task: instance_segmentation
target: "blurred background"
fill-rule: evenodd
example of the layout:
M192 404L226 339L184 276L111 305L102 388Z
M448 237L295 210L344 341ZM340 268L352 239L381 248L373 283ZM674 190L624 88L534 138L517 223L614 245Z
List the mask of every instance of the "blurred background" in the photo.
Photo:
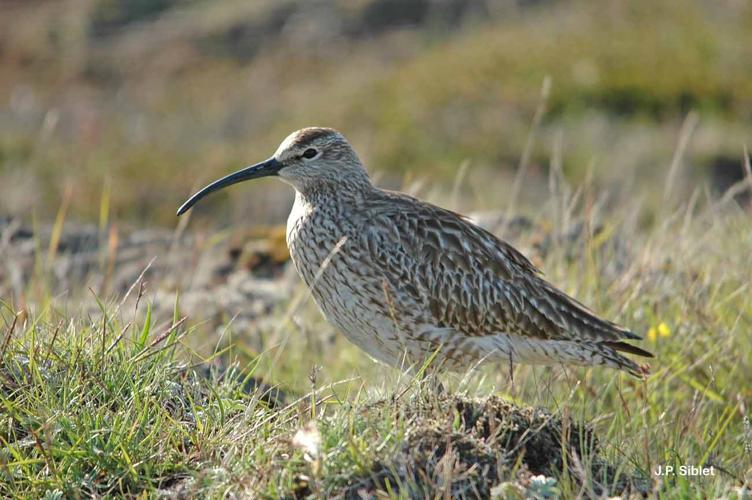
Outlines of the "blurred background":
M452 208L505 208L521 158L527 166L519 203L538 202L552 164L560 166L568 182L576 185L584 180L607 187L615 198L643 197L646 203L660 204L663 184L678 145L685 142L676 184L686 194L698 186L720 193L743 177L743 147L752 140L752 3L744 0L600 0L571 2L548 0L5 0L0 3L0 216L49 222L64 205L67 219L96 224L104 219L135 227L176 225L175 208L195 189L221 175L269 156L288 132L309 125L335 126L349 138L381 185L408 189ZM205 200L194 214L198 224L279 223L285 220L292 194L287 187L270 180L229 190Z

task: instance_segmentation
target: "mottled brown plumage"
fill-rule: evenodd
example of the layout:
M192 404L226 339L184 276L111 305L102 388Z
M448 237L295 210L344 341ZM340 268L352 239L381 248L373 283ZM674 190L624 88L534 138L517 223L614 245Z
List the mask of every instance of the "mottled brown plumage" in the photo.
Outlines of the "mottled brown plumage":
M288 221L287 239L293 263L325 316L356 344L377 359L394 366L408 367L436 354L436 364L459 371L484 361L549 364L606 365L639 376L647 371L618 351L649 357L650 353L623 341L641 337L594 314L591 310L548 283L532 263L515 248L455 213L400 193L374 188L360 160L341 134L327 128L307 128L289 135L271 159L223 179L199 192L181 209L181 213L210 191L239 181L265 175L277 175L296 189L296 199Z

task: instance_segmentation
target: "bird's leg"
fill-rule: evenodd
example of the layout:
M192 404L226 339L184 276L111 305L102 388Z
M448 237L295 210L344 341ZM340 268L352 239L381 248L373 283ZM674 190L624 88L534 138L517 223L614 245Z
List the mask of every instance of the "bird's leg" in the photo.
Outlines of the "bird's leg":
M429 394L440 398L446 395L447 392L439 377L439 370L429 366L425 369L419 372L419 382L421 386L427 389Z
M438 372L432 371L427 377L427 381L430 392L438 397L441 397L447 395L447 391L444 385L438 376Z
M511 352L509 352L508 357L508 362L509 374L511 385L511 393L514 397L516 390L515 392L514 375L514 368L513 357Z
M395 394L395 399L399 399L412 387L418 388L414 396L422 399L423 395L430 396L428 395L442 396L446 394L446 391L438 376L438 370L434 369L429 366L423 366L418 369L413 366L406 369L404 373L410 377L410 381L399 394Z

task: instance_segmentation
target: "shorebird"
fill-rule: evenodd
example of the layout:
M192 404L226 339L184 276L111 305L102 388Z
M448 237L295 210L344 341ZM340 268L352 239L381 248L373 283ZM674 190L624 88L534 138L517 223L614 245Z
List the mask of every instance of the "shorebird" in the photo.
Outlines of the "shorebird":
M440 367L456 371L468 369L481 362L607 366L641 377L647 373L647 366L641 366L621 353L652 357L651 353L624 341L642 338L634 333L604 319L545 280L538 269L514 247L456 213L403 194L374 187L358 156L343 135L330 128L310 127L291 133L281 144L271 158L221 178L200 190L178 209L179 216L208 194L239 182L273 175L295 188L295 200L287 222L286 238L293 264L324 316L352 342L379 361L403 369L430 359Z

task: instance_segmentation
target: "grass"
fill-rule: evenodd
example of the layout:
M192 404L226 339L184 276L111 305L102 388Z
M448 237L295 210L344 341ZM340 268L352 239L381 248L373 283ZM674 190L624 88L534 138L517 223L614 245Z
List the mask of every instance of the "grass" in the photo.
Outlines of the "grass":
M437 494L578 495L643 491L666 498L748 496L752 463L749 413L752 342L752 295L748 293L752 265L747 256L752 237L749 215L732 197L680 199L667 184L663 209L647 215L637 199L602 204L591 186L574 193L553 170L549 202L537 210L533 228L517 238L554 282L603 313L649 336L642 344L657 354L646 382L603 369L517 367L511 379L507 367L490 366L471 373L441 376L447 393L439 393L431 380L413 379L371 362L340 337L328 342L327 328L308 301L272 311L271 332L234 330L231 322L219 340L208 337L198 308L184 321L177 291L172 318L155 318L142 286L134 286L129 297L96 298L82 289L60 297L47 288L45 260L57 258L40 244L39 271L28 285L27 307L4 303L0 374L0 495L11 497L55 497L167 495L219 497L229 493L269 497L350 495L381 490L393 496ZM654 476L657 465L714 466L710 477ZM251 377L276 383L287 393L285 402L268 402L262 389L248 390ZM248 349L251 336L267 339L260 355Z

